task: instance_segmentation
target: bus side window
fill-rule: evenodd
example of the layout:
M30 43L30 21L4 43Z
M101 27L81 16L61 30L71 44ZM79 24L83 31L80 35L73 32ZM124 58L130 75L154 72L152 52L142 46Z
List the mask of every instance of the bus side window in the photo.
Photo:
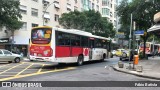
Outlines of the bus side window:
M94 48L95 46L94 40L90 40L89 42L90 48Z
M81 46L84 47L88 47L89 46L88 43L89 45L89 41L88 37L82 36L81 37Z
M74 46L80 46L80 36L76 35L71 35L71 45Z
M69 46L70 44L70 39L69 34L61 32L59 32L55 35L57 35L57 45L62 45L65 46L63 45Z

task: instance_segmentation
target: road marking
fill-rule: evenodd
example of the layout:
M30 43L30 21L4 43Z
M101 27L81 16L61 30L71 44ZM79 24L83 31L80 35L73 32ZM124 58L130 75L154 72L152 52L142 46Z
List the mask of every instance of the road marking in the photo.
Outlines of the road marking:
M43 67L44 67L44 63L40 69L39 69L37 73L40 73Z
M16 68L16 67L21 65L25 63L20 63L22 64L19 64L6 70L2 72L0 72L0 74L2 74L14 68Z
M17 74L14 76L18 76L19 75L29 68L33 65L33 63L21 71Z
M3 76L15 76L13 75L0 75L0 77Z
M6 66L10 65L11 64L8 64L0 66L0 68Z
M25 62L23 63L27 63L31 64L31 63L43 65L43 64L46 65L52 65L50 64L45 64L42 62L43 63L34 62L36 63L32 62Z
M49 73L54 72L58 72L70 70L76 69L76 67L67 67L69 68L61 69L54 70L43 72L36 73L38 72L35 73L23 75L19 75L17 76L4 78L0 79L0 81L3 81L15 79L26 77L37 75Z

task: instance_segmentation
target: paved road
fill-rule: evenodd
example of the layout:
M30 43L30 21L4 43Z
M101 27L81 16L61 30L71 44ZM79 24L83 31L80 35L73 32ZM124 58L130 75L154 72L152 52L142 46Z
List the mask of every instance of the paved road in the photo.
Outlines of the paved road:
M35 70L35 72L31 72L29 74L25 74L24 77L11 78L13 82L14 81L155 81L154 79L150 79L139 77L132 75L127 74L115 71L109 66L112 66L113 64L117 64L117 63L119 59L118 58L114 58L112 59L108 59L104 61L106 62L97 62L85 63L85 65L77 67L77 66L71 64L64 66L57 66L54 64L45 64L30 62L24 62L20 64L24 64L25 65L19 65L22 66L28 65L25 68L27 68L26 71L27 70L34 69L33 71ZM96 90L105 90L109 89L110 90L114 90L119 89L128 90L132 89L133 90L137 90L134 88L129 88L125 87L123 88L119 88L111 87L113 88L105 87L97 88L91 87L85 88L79 87L81 88L75 88L71 87L63 88L62 87L60 88L56 87L58 88L54 88L55 89L58 90L64 90L62 89L71 90L69 89L76 90L82 90L80 89L89 90L87 89ZM14 88L15 90L22 89L26 90L29 89L39 90L40 88ZM155 90L158 88L138 88L141 89L149 90L151 89ZM23 76L21 72L25 72L24 68L21 70L20 70L19 75L21 75ZM53 90L53 89L53 88L42 88L41 89L49 90ZM14 66L16 66L18 64L12 64ZM11 88L4 88L8 90ZM31 67L31 66L35 65L35 67ZM18 67L14 67L16 68ZM15 75L14 77L16 77ZM38 66L39 65L41 66Z

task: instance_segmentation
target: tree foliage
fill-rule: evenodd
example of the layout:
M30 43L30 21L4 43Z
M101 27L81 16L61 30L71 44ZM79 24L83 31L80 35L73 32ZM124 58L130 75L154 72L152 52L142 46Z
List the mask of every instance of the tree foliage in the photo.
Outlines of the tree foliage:
M112 23L108 22L106 18L102 17L100 13L93 10L89 10L89 11L80 12L78 11L74 11L67 13L62 14L62 16L59 20L59 23L65 28L70 29L72 28L81 30L93 33L93 34L102 36L107 37L112 36L110 37L114 37L115 33L115 29L114 31Z
M118 13L117 13L120 17L120 21L122 26L121 29L123 32L128 33L130 29L129 27L130 25L131 19L130 21L131 15L132 12L133 19L132 20L136 22L136 30L143 30L145 31L145 35L141 36L141 38L142 38L144 42L144 47L145 45L145 43L150 35L150 33L147 33L147 29L148 29L154 24L153 20L154 14L160 11L160 0L133 0L130 2L127 1L129 0L123 0L120 5L119 5L117 9ZM128 35L125 37L128 37L129 34L125 34ZM143 53L145 53L145 48L144 51Z
M19 18L20 20L22 16L21 16L19 7L20 3L19 0L0 0L1 4L0 2L0 25L1 27L5 27L9 30L14 30L18 29L22 26L22 22L19 21Z

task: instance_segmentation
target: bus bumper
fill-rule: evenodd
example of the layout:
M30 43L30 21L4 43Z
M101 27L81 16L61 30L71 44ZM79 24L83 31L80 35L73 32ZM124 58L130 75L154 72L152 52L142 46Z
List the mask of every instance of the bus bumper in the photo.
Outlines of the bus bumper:
M54 59L51 57L38 57L30 56L30 60L37 61L52 62L53 62Z

